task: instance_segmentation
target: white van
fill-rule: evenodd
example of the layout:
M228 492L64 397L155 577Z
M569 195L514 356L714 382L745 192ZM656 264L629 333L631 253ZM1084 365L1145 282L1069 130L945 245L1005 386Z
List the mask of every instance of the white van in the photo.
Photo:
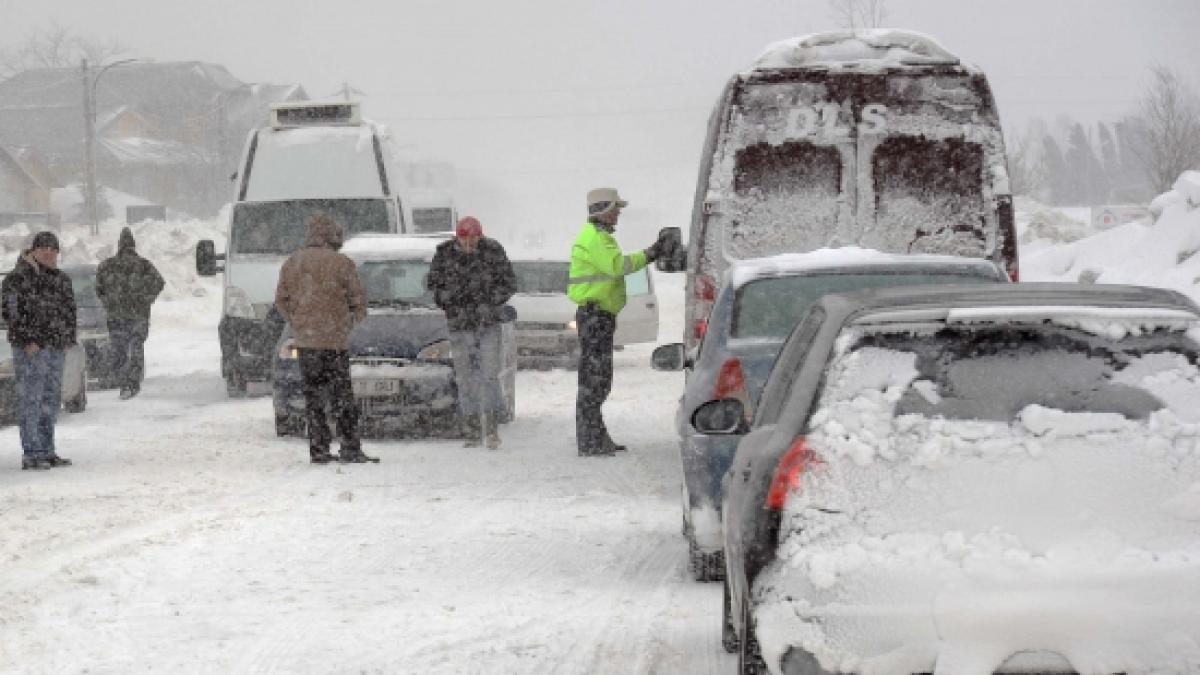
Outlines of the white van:
M226 253L217 255L212 240L201 241L197 247L197 272L205 277L224 271L224 299L219 331L222 354L222 371L230 396L244 395L248 381L264 381L270 378L272 350L282 325L273 305L279 270L286 258L304 245L309 218L317 211L326 212L344 227L347 238L362 233L403 233L412 218L397 171L391 141L384 128L362 118L359 103L338 101L279 104L271 108L271 125L250 131L236 178L235 200L230 210Z
M1019 270L1004 141L994 100L983 71L965 64L930 37L910 31L880 30L812 34L768 46L750 69L732 76L712 112L702 156L687 247L685 342L690 352L703 336L709 312L727 270L734 261L828 247L855 246L894 253L950 254L989 259L1002 265L1015 281Z
M409 201L411 208L412 224L408 231L414 234L453 234L458 221L458 213L453 195L448 191L430 188L421 188L409 190Z

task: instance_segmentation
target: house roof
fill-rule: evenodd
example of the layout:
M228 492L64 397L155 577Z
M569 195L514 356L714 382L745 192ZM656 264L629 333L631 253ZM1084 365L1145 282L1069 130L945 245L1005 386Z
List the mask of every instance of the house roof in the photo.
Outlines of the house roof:
M41 163L37 161L32 152L25 148L17 148L9 151L0 145L0 161L5 161L15 167L20 175L26 179L30 184L42 189L51 189L53 180L49 173Z
M194 144L193 131L214 126L223 117L226 129L235 137L245 130L264 123L270 103L307 98L300 85L252 85L241 82L222 66L199 62L133 62L106 69L95 87L97 128L121 115L133 112L145 119L163 136L157 140ZM24 71L0 83L0 144L33 146L50 159L81 157L84 133L82 76L78 68L53 68Z

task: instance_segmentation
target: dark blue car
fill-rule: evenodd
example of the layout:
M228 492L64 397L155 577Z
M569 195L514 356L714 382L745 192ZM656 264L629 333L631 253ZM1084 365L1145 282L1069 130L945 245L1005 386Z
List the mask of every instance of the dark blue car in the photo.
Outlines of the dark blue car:
M356 262L368 299L368 317L353 328L350 338L351 377L356 401L360 411L360 424L365 432L398 432L404 435L429 435L458 432L457 394L445 314L435 306L425 283L434 251L441 238L398 235L361 235L348 241L342 250ZM295 343L290 328L284 325L273 356L273 400L277 435L303 435L305 431L305 405ZM502 324L503 365L500 376L507 407L499 422L510 422L515 414L515 383L517 354L512 322Z

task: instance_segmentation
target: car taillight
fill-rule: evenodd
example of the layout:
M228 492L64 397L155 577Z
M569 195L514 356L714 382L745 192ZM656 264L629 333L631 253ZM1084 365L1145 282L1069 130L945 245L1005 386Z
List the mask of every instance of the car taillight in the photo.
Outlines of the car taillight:
M735 357L731 357L722 364L717 377L714 389L713 398L717 400L729 398L738 398L747 396L747 392L744 372L739 359Z
M817 461L811 448L807 443L805 437L801 436L793 442L778 464L766 497L766 507L775 510L782 510L788 494L792 489L799 487L802 475L811 463Z
M1015 283L1019 282L1019 266L1015 263L1008 269L1008 275L1011 282Z
M702 318L695 321L693 328L693 336L697 339L703 339L706 334L708 325L708 321L706 318Z
M697 275L694 282L694 297L699 300L705 301L711 303L715 301L715 285L711 279L707 276Z

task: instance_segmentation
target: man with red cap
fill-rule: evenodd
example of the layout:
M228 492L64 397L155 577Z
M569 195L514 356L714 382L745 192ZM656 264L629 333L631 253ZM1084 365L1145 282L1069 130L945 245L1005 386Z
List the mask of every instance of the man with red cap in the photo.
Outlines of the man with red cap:
M499 325L504 318L501 308L516 291L516 277L502 244L483 235L481 223L476 218L467 215L458 222L454 236L437 247L427 279L428 288L433 293L435 303L446 313L466 447L476 447L484 442L492 450L500 445L497 414L505 408L505 401L499 378L501 362L501 331Z

